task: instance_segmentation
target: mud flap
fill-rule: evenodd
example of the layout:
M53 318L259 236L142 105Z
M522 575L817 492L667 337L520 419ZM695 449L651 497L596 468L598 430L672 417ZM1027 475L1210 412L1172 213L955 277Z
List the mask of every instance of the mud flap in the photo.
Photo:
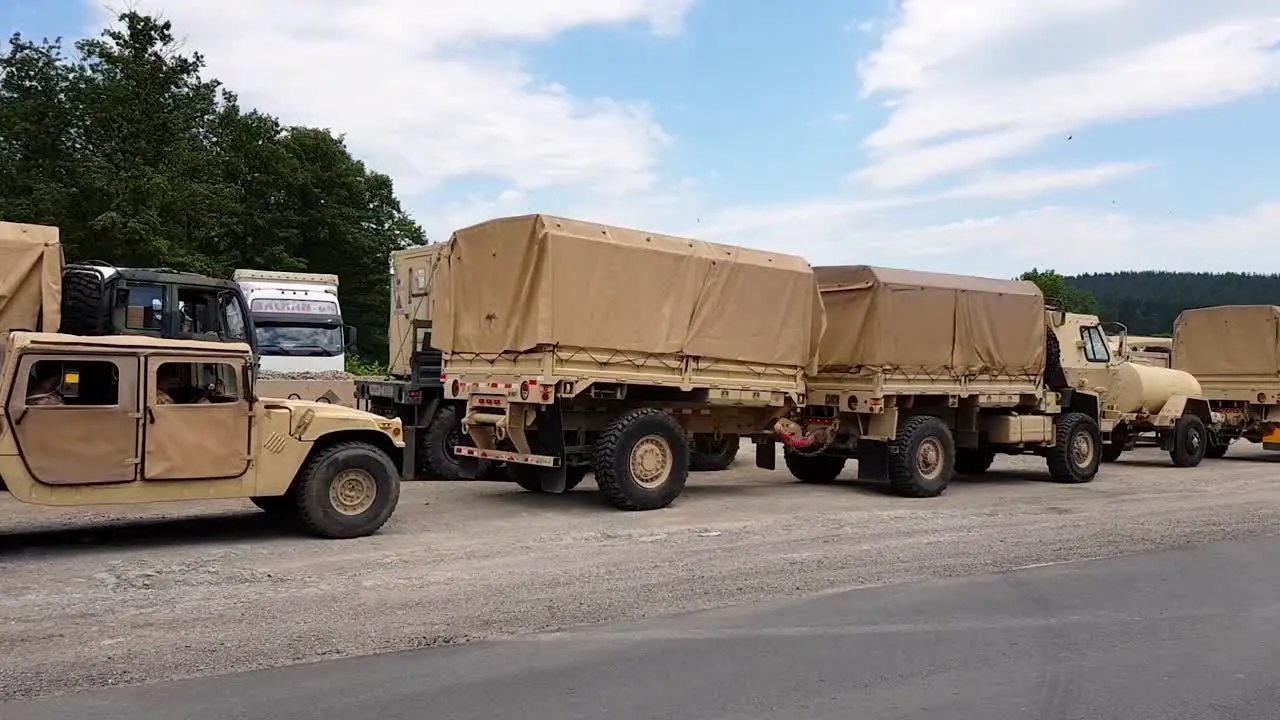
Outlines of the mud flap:
M858 468L856 477L861 480L887 480L887 461L888 451L887 444L882 442L868 442L859 443L857 447Z
M755 444L756 459L755 460L756 467L767 470L772 470L776 469L776 461L777 455L776 442L769 438L768 440L760 441Z
M560 494L566 491L568 465L565 461L566 453L562 418L560 406L554 404L541 407L538 413L538 431L531 448L535 454L562 458L559 467L549 468L538 468L543 493Z

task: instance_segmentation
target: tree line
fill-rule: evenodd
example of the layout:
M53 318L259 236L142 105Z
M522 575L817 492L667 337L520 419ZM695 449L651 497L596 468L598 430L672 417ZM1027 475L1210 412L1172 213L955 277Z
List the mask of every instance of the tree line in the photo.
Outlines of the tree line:
M344 315L360 329L358 354L365 359L386 361L389 304L389 252L425 241L422 229L402 210L389 177L368 168L349 154L342 137L325 129L285 125L266 112L242 109L235 94L204 74L205 62L198 53L183 53L167 20L127 11L97 37L78 41L69 50L60 39L36 41L14 33L0 59L0 220L59 226L68 261L101 259L123 267L165 267L227 278L236 267L340 274Z

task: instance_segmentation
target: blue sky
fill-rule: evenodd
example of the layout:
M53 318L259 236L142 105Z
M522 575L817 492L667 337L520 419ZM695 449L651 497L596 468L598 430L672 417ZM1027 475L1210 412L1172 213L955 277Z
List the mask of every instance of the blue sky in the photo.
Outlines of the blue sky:
M792 6L760 0L477 0L456 9L405 0L335 3L316 13L316 0L141 0L140 9L160 11L241 97L290 122L324 125L346 133L353 151L396 179L404 204L434 237L490 216L542 211L801 254L814 263L873 263L1006 277L1034 265L1068 272L1133 268L1280 271L1280 260L1270 251L1280 230L1280 147L1271 131L1280 113L1280 6L1272 0L974 0L814 1ZM100 3L75 0L0 0L0 23L26 33L79 37L108 19Z

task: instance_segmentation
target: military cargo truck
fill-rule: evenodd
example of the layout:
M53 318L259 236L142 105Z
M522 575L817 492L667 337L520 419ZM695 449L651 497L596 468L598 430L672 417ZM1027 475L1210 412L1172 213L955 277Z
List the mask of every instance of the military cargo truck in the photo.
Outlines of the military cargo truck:
M770 436L773 424L803 404L805 370L814 368L824 315L811 267L802 258L543 215L492 220L453 233L433 273L432 344L442 351L444 399L464 403L463 428L474 444L454 447L467 477L479 472L479 461L504 462L523 487L559 494L593 471L600 490L614 506L632 511L665 507L682 492L690 467L691 444L699 437Z
M0 487L19 501L54 506L248 498L269 514L321 537L344 538L368 535L378 530L393 513L399 498L398 464L403 448L401 423L352 409L318 403L259 399L253 388L253 350L247 342L179 340L147 335L77 335L43 330L85 324L75 305L63 303L62 256L56 228L0 222Z
M1265 305L1235 305L1184 310L1175 321L1171 366L1196 377L1213 410L1222 421L1210 434L1206 457L1223 458L1232 443L1239 439L1262 444L1266 450L1280 450L1280 307Z
M1046 332L1045 305L1041 291L1032 283L864 266L815 267L827 316L817 370L808 378L807 402L798 418L778 423L787 469L802 482L825 482L837 478L850 458L858 460L858 478L887 480L895 493L911 497L936 497L946 489L954 473L985 473L998 453L1045 456L1051 478L1064 483L1091 482L1099 468L1101 444L1098 397L1093 392L1071 388L1063 376L1055 334ZM773 468L776 454L773 442L766 440L758 446L757 466Z
M1132 361L1125 354L1130 346L1123 324L1112 323L1120 331L1113 337L1108 335L1098 316L1051 310L1047 313L1048 325L1060 349L1060 362L1070 387L1095 393L1100 399L1100 426L1104 439L1102 462L1112 462L1150 436L1156 445L1167 451L1175 467L1195 467L1205 456L1211 432L1217 420L1195 377L1183 371Z

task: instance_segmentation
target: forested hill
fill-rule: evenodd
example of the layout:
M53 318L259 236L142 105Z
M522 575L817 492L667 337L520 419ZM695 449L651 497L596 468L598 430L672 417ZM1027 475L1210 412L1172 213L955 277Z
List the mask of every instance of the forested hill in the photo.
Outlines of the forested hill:
M1071 287L1090 293L1097 301L1101 316L1105 319L1124 323L1132 334L1145 335L1170 334L1175 317L1184 309L1229 304L1280 304L1280 275L1273 274L1168 272L1158 271L1133 271L1112 273L1093 273L1066 277Z

